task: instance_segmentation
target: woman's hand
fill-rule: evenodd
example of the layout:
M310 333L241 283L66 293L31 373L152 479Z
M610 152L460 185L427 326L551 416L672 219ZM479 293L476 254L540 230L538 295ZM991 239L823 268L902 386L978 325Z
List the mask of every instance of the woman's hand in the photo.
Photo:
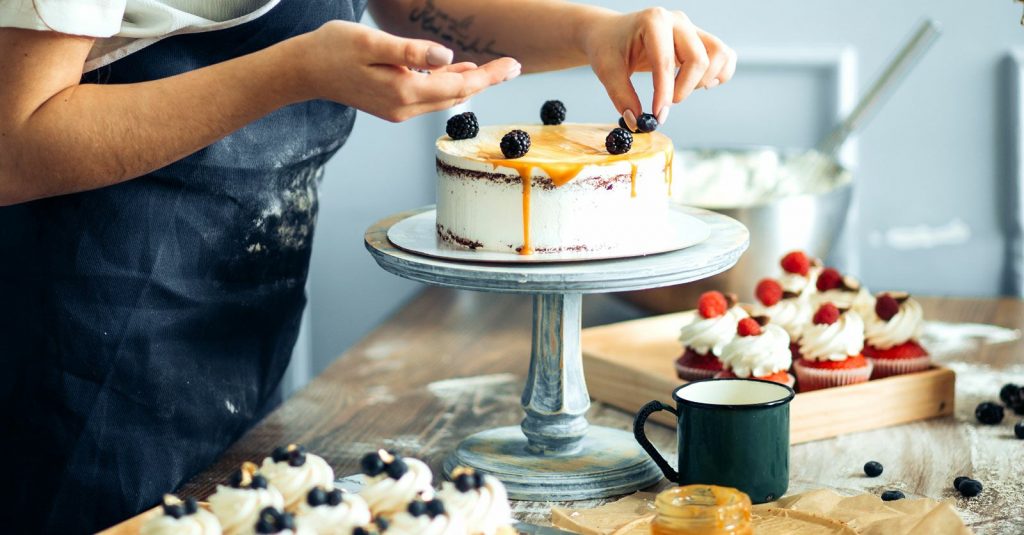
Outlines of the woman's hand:
M355 23L340 21L331 21L302 38L306 40L302 61L304 81L312 92L311 96L343 103L389 121L400 122L425 113L449 108L462 103L487 88L520 75L521 65L513 58L501 58L479 66L470 62L451 64L454 52L439 44L425 40L402 38Z
M671 11L661 8L653 8L626 14L605 14L586 25L581 41L584 50L594 71L605 87L613 103L630 128L635 128L636 120L643 108L630 79L632 73L640 71L652 71L654 86L651 110L662 124L667 118L671 104L680 102L689 96L695 88L712 88L727 81L733 76L736 66L736 53L718 38L696 27L682 11Z

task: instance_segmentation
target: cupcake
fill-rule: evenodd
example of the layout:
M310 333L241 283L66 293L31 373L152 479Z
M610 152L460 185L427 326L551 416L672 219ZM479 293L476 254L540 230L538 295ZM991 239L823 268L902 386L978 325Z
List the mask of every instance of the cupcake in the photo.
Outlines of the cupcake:
M822 263L818 258L809 257L804 251L793 251L782 257L780 264L783 272L778 281L785 292L806 301L815 293L817 279L822 269Z
M796 380L787 373L792 363L789 334L779 326L765 322L763 326L756 318L744 318L738 322L737 335L723 350L721 358L724 370L714 377L719 378L727 378L734 377L766 380L793 386Z
M258 519L254 527L255 533L260 534L291 535L314 535L314 533L306 529L300 524L298 524L292 514L273 507L267 507L260 511Z
M477 472L470 468L458 467L451 473L452 481L443 483L438 495L451 513L459 516L465 520L466 531L470 535L499 535L506 534L513 535L517 532L512 527L512 514L504 485L495 477Z
M278 489L284 498L284 509L293 513L312 488L318 486L329 488L333 487L334 477L333 469L321 457L306 452L304 446L293 444L283 447L279 447L274 450L271 456L264 459L260 471L274 487Z
M361 461L361 468L364 475L365 485L360 494L367 504L374 516L382 516L386 518L405 510L409 503L417 499L430 499L433 495L433 475L429 467L421 461L413 458L404 458L388 451L381 450L365 455Z
M246 462L229 479L228 485L218 485L215 492L209 499L210 509L218 519L225 535L251 535L260 513L265 508L270 507L283 509L284 500L280 492L268 483L267 479L259 473L254 463Z
M921 305L906 293L891 292L878 294L872 311L865 319L865 342L864 355L872 362L874 367L872 378L881 378L926 370L931 366L931 358L919 342L923 326L923 314Z
M834 268L825 268L819 275L816 282L817 293L812 296L810 300L813 309L817 309L825 303L831 303L840 309L852 310L858 313L862 318L871 312L874 304L874 299L855 277L844 275Z
M800 295L785 290L779 281L769 278L759 281L755 292L758 303L754 306L752 315L768 317L773 325L780 327L786 331L792 344L797 343L806 325L811 321L811 307L807 300L801 299Z
M427 501L416 500L409 503L405 510L394 515L393 519L387 523L387 527L381 532L385 535L464 535L468 533L463 519L455 514L448 514L442 501L437 498Z
M860 316L854 311L842 311L832 303L824 303L812 317L812 324L805 329L799 344L799 357L794 362L794 367L801 392L865 382L870 378L873 364L862 355L864 343L864 324Z
M336 488L329 488L317 486L309 491L305 500L298 505L296 516L298 524L308 531L317 535L351 535L355 528L367 528L371 522L371 513L365 501L357 495L348 493Z
M145 522L139 531L140 535L175 535L184 533L198 535L218 535L222 534L221 525L213 514L198 507L197 501L193 498L189 498L183 501L172 495L164 495L161 514Z
M737 323L741 319L748 316L747 312L737 306L735 298L728 299L721 292L711 291L700 295L697 313L692 322L681 329L679 339L684 347L684 352L676 361L675 365L678 377L687 381L693 381L711 378L723 368L718 358L724 346L735 337Z

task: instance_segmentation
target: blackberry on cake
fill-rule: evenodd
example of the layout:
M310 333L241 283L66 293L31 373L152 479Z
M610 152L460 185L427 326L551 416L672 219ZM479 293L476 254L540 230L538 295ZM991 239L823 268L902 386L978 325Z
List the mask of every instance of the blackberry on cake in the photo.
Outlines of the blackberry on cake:
M475 138L479 131L479 125L476 117L473 112L466 112L457 114L448 119L446 126L446 132L451 139L460 140Z
M633 141L633 136L628 130L621 128L615 128L607 135L605 142L605 146L608 153L615 155L625 154L631 150Z
M526 155L530 149L531 141L529 134L524 131L519 129L515 129L505 134L502 138L500 144L501 153L507 158L512 159L520 158Z
M544 103L541 108L540 113L541 120L544 125L560 125L566 120L566 107L560 100L549 100Z

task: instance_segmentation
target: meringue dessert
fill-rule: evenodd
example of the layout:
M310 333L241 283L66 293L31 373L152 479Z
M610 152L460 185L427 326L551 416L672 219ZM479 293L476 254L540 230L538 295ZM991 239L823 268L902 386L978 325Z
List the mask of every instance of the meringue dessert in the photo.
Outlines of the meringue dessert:
M390 451L381 450L364 456L361 461L361 467L364 478L365 485L358 495L365 501L374 516L388 518L404 510L410 502L419 499L427 500L433 497L433 474L429 467L421 461L413 458L404 458Z
M280 509L284 508L284 500L280 492L268 483L268 479L258 472L255 463L247 462L229 478L229 485L218 485L215 492L209 499L210 509L217 518L225 535L247 535L255 533L254 529L261 511L268 507Z
M397 513L381 533L385 535L466 535L468 531L461 516L448 514L442 501L437 499L433 499L425 502L418 500L410 502L404 511Z
M161 514L148 520L140 529L140 535L175 535L182 534L207 535L220 535L222 530L217 518L209 512L198 507L197 501L193 498L189 498L183 501L172 495L164 495Z
M466 530L469 535L512 535L517 532L512 527L512 513L504 485L495 477L482 474L466 467L457 467L451 474L452 481L443 483L438 495L451 514L464 518Z
M300 503L304 500L311 489L317 486L332 488L334 480L334 472L324 459L316 455L308 453L302 445L291 444L285 447L279 447L275 449L271 456L264 459L260 471L272 485L280 491L284 499L284 509L293 513Z
M254 527L255 533L261 534L292 535L314 535L314 533L306 529L302 526L298 524L292 514L273 507L267 507L260 511L258 519Z
M674 362L678 377L686 381L694 381L712 378L723 369L719 358L724 348L736 335L739 321L748 317L748 313L738 305L734 295L727 295L717 291L709 291L701 295L698 301L697 312L690 323L681 328L679 340L683 346L683 354Z
M296 515L298 523L302 528L318 535L351 535L356 528L365 528L371 524L371 513L365 501L357 495L345 492L336 488L327 488L318 486L312 488L304 501L299 504Z
M463 140L441 135L436 144L437 194L437 233L440 240L455 248L525 254L613 250L627 245L631 249L660 237L667 222L671 186L672 140L659 132L634 133L627 152L614 154L605 142L615 125L565 123L554 125L506 125L484 126L472 137ZM500 147L504 136L518 129L529 135L524 154L507 158Z

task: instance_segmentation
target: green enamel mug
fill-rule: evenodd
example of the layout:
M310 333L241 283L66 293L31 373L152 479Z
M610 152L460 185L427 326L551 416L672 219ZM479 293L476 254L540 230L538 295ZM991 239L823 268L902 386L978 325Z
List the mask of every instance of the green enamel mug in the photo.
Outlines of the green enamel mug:
M788 489L789 475L789 404L796 393L786 385L767 381L735 378L691 382L677 388L672 394L676 407L656 401L649 402L636 414L633 429L635 438L656 463L668 480L680 485L709 484L736 488L747 494L754 503L770 502L783 496ZM663 409L677 416L678 470L673 468L646 437L644 426L650 415Z

